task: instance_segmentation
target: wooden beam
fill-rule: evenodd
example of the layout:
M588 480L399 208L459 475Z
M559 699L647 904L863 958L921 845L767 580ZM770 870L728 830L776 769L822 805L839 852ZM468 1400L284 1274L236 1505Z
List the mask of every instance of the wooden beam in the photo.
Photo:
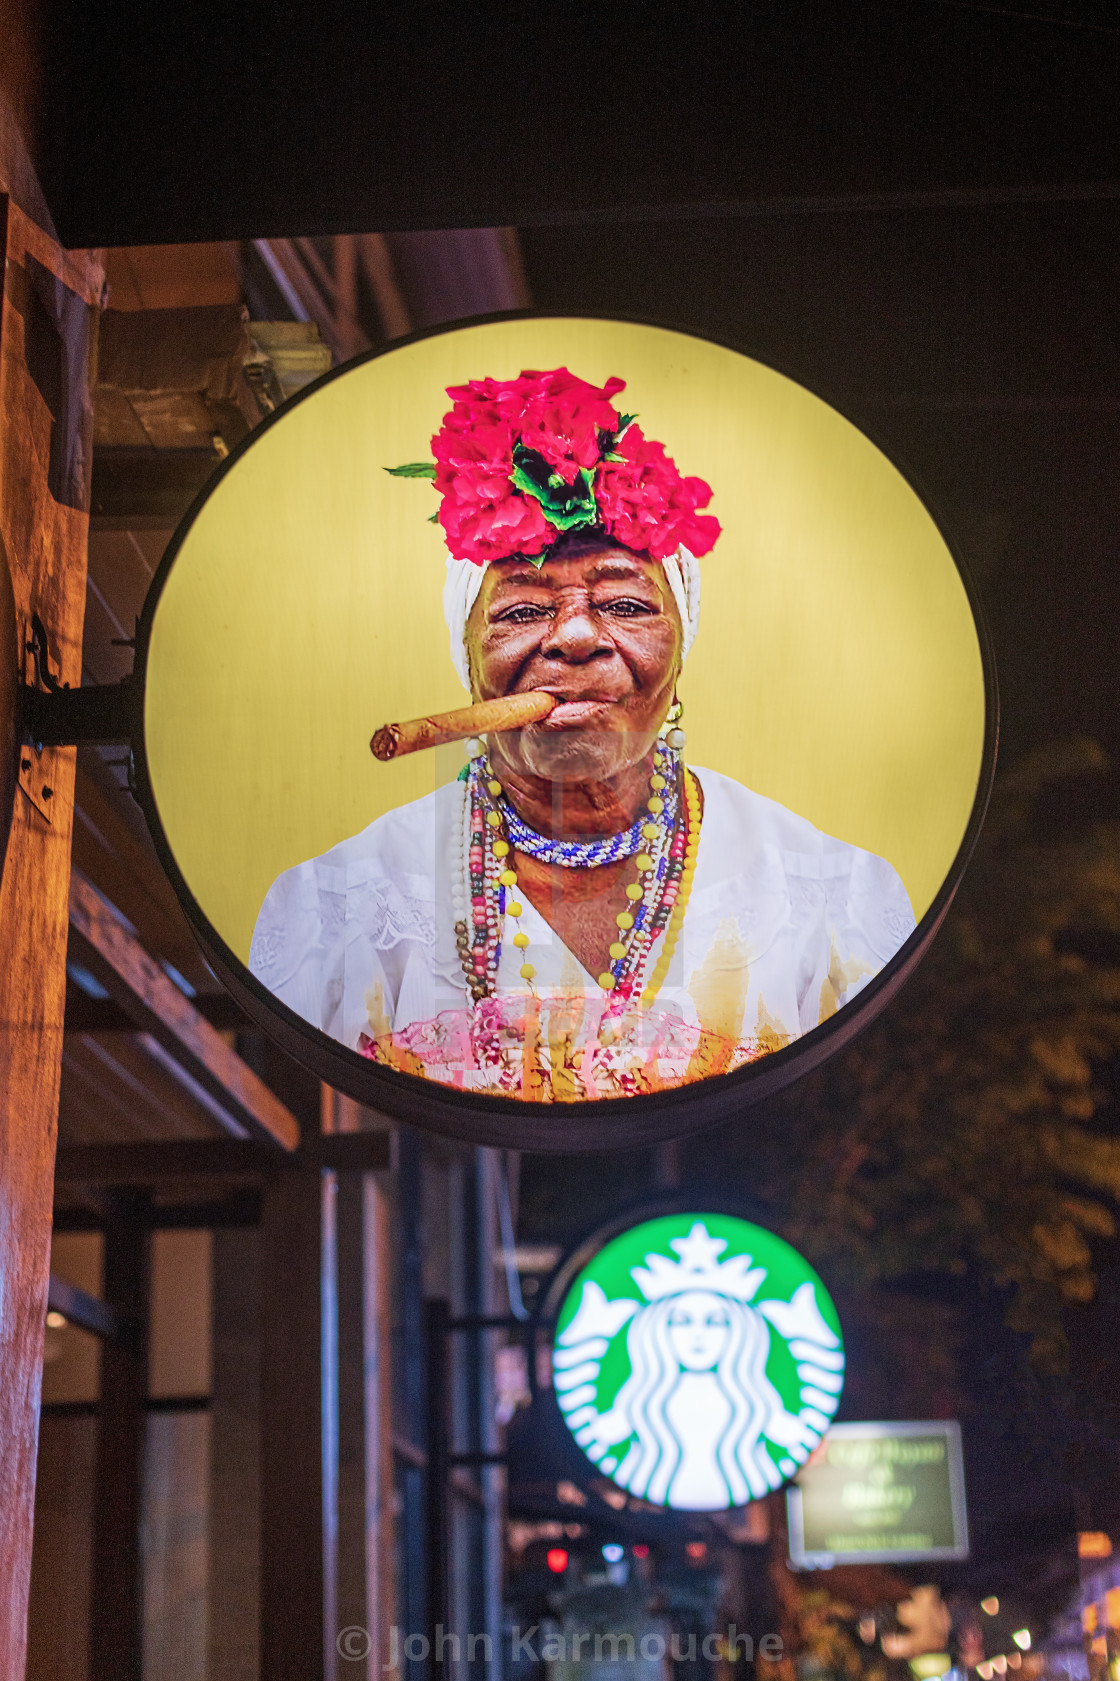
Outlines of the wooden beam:
M144 947L171 964L197 989L214 984L171 886L146 835L131 820L138 816L132 797L114 782L111 772L93 749L79 750L75 795L75 816L72 863L130 921ZM90 627L87 619L84 658L88 666L90 656ZM131 633L134 624L122 611L125 622L115 634ZM240 1026L240 1022L210 1018L214 1026ZM207 1012L201 999L197 1006ZM214 997L228 999L223 992Z
M48 816L23 790L17 791L0 890L0 1278L5 1282L0 1301L0 1676L24 1675L38 1430L38 1408L49 1269L51 1194L61 1060L65 981L66 917L75 750L46 748L35 766L52 792ZM80 684L88 522L85 466L89 459L90 431L86 377L103 272L88 252L65 253L16 208L0 197L0 242L7 262L0 316L0 539L10 576L20 658L33 611L47 624L62 682ZM0 705L14 703L10 687Z
M299 1126L291 1112L236 1054L140 944L102 898L88 883L75 874L71 880L69 901L72 950L140 1029L150 1034L251 1136L293 1151L299 1143Z
M65 1031L70 1034L136 1033L135 1021L113 1000L92 997L72 985L67 987L65 1013ZM196 1009L218 1031L256 1030L242 1010L228 993L198 994L192 1001Z
M327 1135L308 1139L301 1156L319 1166L339 1172L376 1172L387 1171L391 1164L391 1135L387 1132L365 1132L331 1136Z
M100 449L93 464L92 505L95 515L108 519L123 519L126 528L146 518L160 525L175 525L220 463L220 456L211 448L154 449L150 447L130 449L121 447Z
M57 1186L152 1187L175 1180L216 1177L257 1179L279 1158L276 1150L255 1140L216 1138L63 1146L57 1153L55 1180Z
M207 1201L180 1201L152 1203L149 1221L152 1231L175 1230L193 1230L216 1231L255 1228L260 1222L261 1196L257 1187L241 1187ZM53 1225L54 1232L87 1232L103 1230L107 1217L104 1210L74 1202L55 1207Z
M195 1139L213 1136L216 1129L215 1103L149 1035L67 1035L64 1044L59 1124L62 1135L93 1144L139 1139Z
M111 1305L52 1273L49 1280L47 1305L49 1311L60 1313L70 1323L104 1340L120 1339L126 1331L120 1315Z
M386 337L392 339L406 335L411 331L412 322L394 270L393 261L384 235L379 233L354 236L360 262L374 294Z
M243 370L251 350L245 308L239 303L160 309L106 310L102 319L94 405L94 448L118 446L162 449L211 448L216 434L232 449L264 415Z
M370 1172L386 1171L390 1164L390 1135L381 1131L340 1135L308 1136L298 1152L283 1155L259 1141L226 1138L156 1141L119 1144L65 1146L58 1150L55 1177L59 1186L157 1187L175 1180L202 1178L251 1179L255 1181L276 1172L306 1168L332 1168L339 1171Z

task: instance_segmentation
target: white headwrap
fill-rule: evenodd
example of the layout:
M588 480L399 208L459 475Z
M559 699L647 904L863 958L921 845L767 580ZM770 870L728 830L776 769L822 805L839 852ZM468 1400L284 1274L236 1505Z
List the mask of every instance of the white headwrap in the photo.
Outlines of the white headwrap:
M449 629L452 661L465 688L470 689L469 668L465 641L467 620L480 591L485 566L448 557L443 599L444 614ZM682 627L682 660L687 657L698 630L701 587L699 566L694 556L683 546L661 563L678 609Z

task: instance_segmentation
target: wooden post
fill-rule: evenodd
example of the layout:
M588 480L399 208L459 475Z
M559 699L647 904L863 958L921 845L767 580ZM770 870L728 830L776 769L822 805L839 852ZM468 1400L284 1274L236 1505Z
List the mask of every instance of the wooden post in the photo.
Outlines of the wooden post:
M325 1411L323 1341L324 1313L324 1181L334 1178L313 1168L281 1170L266 1181L262 1202L260 1283L261 1289L260 1674L270 1681L333 1681L334 1669L326 1666L325 1612L334 1597L327 1573L328 1551L324 1543L324 1437Z
M400 1474L402 1551L398 1613L403 1639L412 1634L422 1635L429 1624L425 1484L427 1472L426 1434L426 1364L423 1283L423 1156L419 1133L404 1125L397 1132L397 1183L396 1238L399 1253L397 1334L400 1365L400 1414L396 1423L404 1444ZM429 1681L428 1665L402 1649L400 1671L403 1681Z
M394 1534L394 1465L392 1445L392 1281L391 1212L385 1187L373 1173L362 1177L364 1220L364 1334L366 1358L365 1396L367 1625L372 1643L367 1665L368 1681L379 1681L382 1676L399 1681L399 1665L391 1665L393 1649L391 1630L396 1620L396 1554Z
M379 1678L392 1653L390 1626L394 1620L394 1510L390 1383L392 1332L388 1294L390 1275L387 1199L374 1173L338 1173L338 1632L348 1631L341 1647L341 1674Z
M0 1673L16 1681L24 1675L42 1354L48 1280L53 1171L64 1015L67 909L75 750L51 749L28 754L15 799L0 892L0 1278L5 1282L0 1301ZM0 330L0 538L10 576L21 671L30 615L37 611L47 628L57 664L54 675L75 686L80 682L86 572L91 426L89 367L104 275L90 253L66 254L11 204L0 198L0 229L6 260ZM10 635L11 612L0 616Z
M438 1297L425 1302L425 1335L427 1366L427 1476L426 1481L428 1610L432 1648L431 1675L439 1680L447 1674L443 1638L449 1632L450 1614L449 1576L450 1380L449 1356L450 1312L448 1300Z
M103 1342L94 1494L89 1663L89 1681L142 1681L143 1661L142 1641L143 1599L140 1542L143 1484L143 1458L148 1382L148 1336L150 1269L149 1199L145 1195L115 1193L105 1231L104 1298L121 1325L121 1335Z
M214 1232L213 1355L213 1395L211 1409L211 1466L208 1562L208 1674L223 1681L257 1681L259 1673L259 1531L260 1291L259 1232L251 1228Z
M479 1475L485 1500L484 1581L485 1626L491 1642L486 1671L489 1681L499 1681L503 1673L502 1646L502 1589L504 1570L506 1519L506 1467L495 1464L481 1467ZM498 1151L479 1147L475 1154L475 1192L477 1211L477 1231L478 1311L487 1317L509 1309L508 1282L503 1268L494 1263L500 1239L498 1212L497 1178L502 1169ZM477 1376L479 1389L479 1447L485 1452L497 1453L501 1444L495 1412L494 1374L498 1348L504 1339L501 1331L485 1331L478 1342L481 1360Z
M340 1171L337 1176L338 1464L337 1629L339 1672L378 1681L389 1674L393 1649L391 1627L395 1619L391 1348L391 1215L385 1188L374 1172ZM368 1113L353 1100L323 1086L320 1124L325 1135L359 1137Z

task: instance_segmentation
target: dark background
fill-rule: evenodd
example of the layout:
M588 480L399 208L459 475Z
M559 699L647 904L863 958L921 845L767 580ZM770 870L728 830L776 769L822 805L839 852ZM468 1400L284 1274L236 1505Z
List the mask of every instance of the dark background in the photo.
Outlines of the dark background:
M39 172L65 243L93 245L460 225L613 222L620 214L842 195L912 195L955 203L976 193L1097 192L1115 187L1115 96L1120 49L1110 0L975 4L959 0L747 0L605 6L589 0L553 0L549 5L413 3L217 7L199 2L116 8L99 0L52 0L45 18L47 104L40 129Z

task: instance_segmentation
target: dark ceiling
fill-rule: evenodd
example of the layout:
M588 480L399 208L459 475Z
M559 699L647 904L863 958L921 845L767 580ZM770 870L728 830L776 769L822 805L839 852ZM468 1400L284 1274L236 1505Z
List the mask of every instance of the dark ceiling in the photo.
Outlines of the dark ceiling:
M1112 4L1043 0L1008 6L958 0L740 0L730 3L602 6L585 0L551 0L550 5L356 4L332 0L308 7L110 6L95 0L48 0L47 99L39 168L64 243L90 245L472 225L610 222L622 213L663 216L704 206L730 209L829 198L940 204L1116 192L1116 109L1120 40Z

